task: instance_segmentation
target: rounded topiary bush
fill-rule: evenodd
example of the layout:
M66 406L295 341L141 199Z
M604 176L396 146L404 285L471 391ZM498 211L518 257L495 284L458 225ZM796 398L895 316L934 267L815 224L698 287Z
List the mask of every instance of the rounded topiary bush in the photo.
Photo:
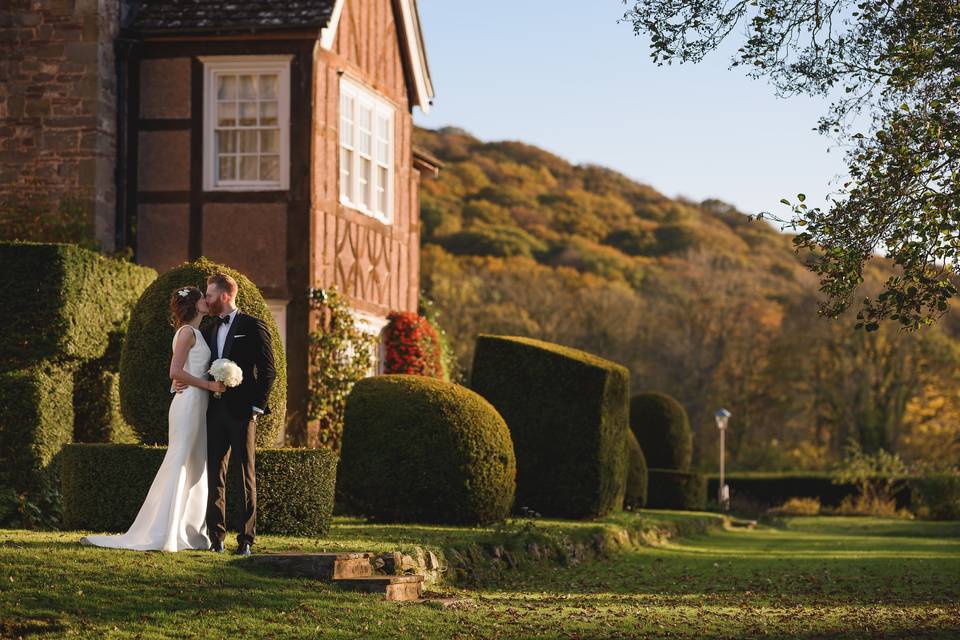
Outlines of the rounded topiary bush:
M707 477L700 473L665 469L657 469L651 467L648 471L649 482L647 507L653 509L694 510L702 510L706 508L707 498Z
M638 394L632 398L630 404L630 427L637 439L650 468L689 470L692 458L692 434L686 411L679 402L667 394L654 392Z
M642 508L647 504L648 484L648 468L644 454L633 432L627 429L626 444L628 455L628 469L627 482L624 501L624 506L635 508Z
M121 356L120 369L120 401L123 416L144 444L166 444L168 436L168 410L171 399L170 392L169 368L174 330L169 319L169 299L173 289L191 284L205 291L207 277L220 271L232 276L238 283L237 305L240 310L265 322L273 338L276 377L268 401L271 413L259 419L257 426L257 446L262 447L274 442L283 426L286 412L286 368L285 355L277 327L260 291L246 276L231 268L201 258L171 269L157 278L143 293L132 312ZM205 331L210 320L205 319L200 330Z
M432 378L408 375L384 375L361 380L354 387L347 400L341 458L338 473L337 489L348 510L381 521L409 521L466 524L484 524L501 520L509 514L514 499L516 466L512 440L506 424L494 407L475 392L455 384Z

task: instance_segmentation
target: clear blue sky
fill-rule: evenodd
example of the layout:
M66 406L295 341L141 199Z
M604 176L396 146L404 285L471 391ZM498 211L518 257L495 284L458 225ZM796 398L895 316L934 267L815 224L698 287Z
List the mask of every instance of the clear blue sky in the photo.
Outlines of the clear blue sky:
M620 0L486 0L478 3L459 0L418 0L430 67L437 96L428 116L415 110L417 124L434 129L448 125L462 127L483 140L519 140L540 146L575 163L591 162L614 168L671 196L681 195L697 200L716 196L751 214L763 210L788 215L779 198L805 192L809 203L821 205L827 193L834 191L845 166L839 148L828 152L831 141L811 130L826 109L826 101L806 97L776 98L766 80L750 80L738 69L728 70L730 56L719 52L698 65L655 66L649 58L646 40L634 36L630 24L617 22L625 7Z

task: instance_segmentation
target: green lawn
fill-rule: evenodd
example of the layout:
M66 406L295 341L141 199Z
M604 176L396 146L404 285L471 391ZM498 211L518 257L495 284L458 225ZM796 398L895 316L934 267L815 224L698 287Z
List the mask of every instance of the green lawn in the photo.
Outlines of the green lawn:
M455 605L390 603L301 579L288 579L249 570L242 559L203 552L160 554L84 548L75 543L82 533L0 531L0 637L101 638L476 638L669 638L792 637L805 638L960 637L960 524L838 517L788 519L781 528L750 531L718 530L659 546L622 549L608 558L569 566L534 562L470 589L443 587L439 593L464 597ZM329 539L312 540L263 536L258 550L351 548L376 550L460 544L498 534L495 530L416 526L378 526L339 519ZM598 525L547 522L536 525L557 534ZM697 517L645 512L644 517L680 521ZM626 523L639 516L622 515L607 522Z

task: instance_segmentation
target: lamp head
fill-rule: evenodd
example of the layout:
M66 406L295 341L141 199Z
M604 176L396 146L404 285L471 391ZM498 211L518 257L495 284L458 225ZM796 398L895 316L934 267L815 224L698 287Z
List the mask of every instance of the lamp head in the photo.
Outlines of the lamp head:
M727 410L721 407L715 414L715 418L718 429L722 430L726 429L729 419L732 414Z

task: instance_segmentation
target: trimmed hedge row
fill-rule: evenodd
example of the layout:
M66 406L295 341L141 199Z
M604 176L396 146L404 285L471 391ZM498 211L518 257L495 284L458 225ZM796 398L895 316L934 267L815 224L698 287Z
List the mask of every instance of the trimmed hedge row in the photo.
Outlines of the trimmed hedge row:
M648 466L643 452L632 431L627 430L626 439L626 444L628 452L628 472L625 496L624 506L632 508L642 508L647 504L648 496Z
M59 480L56 459L63 446L72 441L74 417L73 408L73 369L68 365L45 362L26 369L0 373L0 484L22 491L37 491L57 484Z
M579 350L528 338L487 335L480 335L477 340L471 378L472 387L489 401L505 419L513 439L517 462L517 507L527 507L550 517L592 518L622 509L627 479L627 451L625 442L628 420L629 372L620 365Z
M636 436L650 467L687 471L691 465L693 451L692 434L686 410L678 401L669 395L657 392L637 394L630 401L630 426Z
M6 299L18 301L6 314L4 331L0 332L0 370L21 369L40 361L87 360L99 358L106 352L112 334L124 329L130 309L150 282L157 277L154 270L103 256L75 245L2 242L0 246L0 264L5 265L0 274L0 283Z
M134 520L165 455L166 448L135 445L96 444L69 444L62 451L62 485L64 526L68 528L118 532L125 531ZM303 536L323 535L329 530L337 465L336 455L328 450L286 449L263 449L256 452L258 533ZM231 464L227 487L228 525L235 530L239 517L235 511L242 502L238 464Z
M649 483L647 507L655 509L696 510L705 510L707 502L707 478L702 473L650 468L648 472Z
M238 271L203 258L181 265L164 273L145 290L133 310L120 361L120 394L122 414L143 442L149 444L166 444L168 435L168 410L170 402L169 366L174 332L169 316L169 301L171 293L177 287L192 285L206 291L206 277L219 272L231 275L238 283L237 305L240 310L265 322L273 338L276 377L268 401L271 413L259 419L257 427L257 445L264 447L272 445L283 428L286 414L286 358L278 329L261 293L254 283ZM200 327L205 330L211 321L208 317Z
M761 508L778 506L791 498L818 498L823 507L838 507L844 499L858 494L858 488L852 484L834 484L832 474L825 472L758 472L726 474L725 483L730 487L731 501L747 501ZM911 490L906 478L896 495L897 508L911 508ZM714 496L718 493L719 480L718 476L709 476L709 495Z
M486 524L504 519L510 512L515 494L516 462L510 433L503 419L491 404L469 389L430 377L395 374L362 379L355 384L347 400L338 487L344 508L377 520L396 522L410 521L467 524Z

